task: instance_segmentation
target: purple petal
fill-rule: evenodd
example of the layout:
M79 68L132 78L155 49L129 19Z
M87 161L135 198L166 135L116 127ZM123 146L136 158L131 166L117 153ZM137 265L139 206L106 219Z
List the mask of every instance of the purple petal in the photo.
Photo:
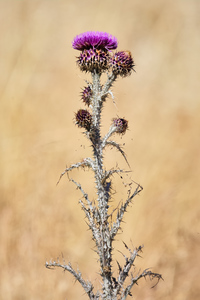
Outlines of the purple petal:
M110 50L116 49L118 45L118 42L116 38L110 34L109 34L105 32L99 32L89 31L78 35L75 37L72 43L72 47L75 49L82 51L85 49L89 49L91 48L95 49Z

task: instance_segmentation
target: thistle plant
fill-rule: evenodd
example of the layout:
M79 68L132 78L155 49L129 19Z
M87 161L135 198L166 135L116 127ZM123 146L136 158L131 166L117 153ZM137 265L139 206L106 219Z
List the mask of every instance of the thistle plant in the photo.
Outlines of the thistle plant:
M113 36L107 33L101 32L85 32L75 37L72 43L72 47L81 52L77 58L77 64L82 72L90 72L92 81L86 84L81 93L81 99L87 109L79 109L75 115L75 123L84 130L84 134L89 141L92 149L92 157L88 157L79 162L73 164L65 169L61 175L59 181L66 174L75 169L86 167L90 169L94 175L96 193L96 199L91 200L81 184L70 178L82 194L82 198L79 202L86 218L88 226L92 233L92 237L95 243L95 249L97 253L100 270L101 282L101 290L94 291L93 283L84 279L81 272L73 268L70 262L66 264L64 260L62 264L59 260L55 261L46 262L46 267L49 268L59 267L71 273L74 277L81 285L90 299L123 300L132 295L131 290L136 283L142 278L150 277L150 279L157 279L156 284L162 277L160 274L152 272L149 268L137 273L135 269L135 260L141 254L143 245L131 250L124 242L125 251L128 251L128 256L124 254L124 265L116 261L117 270L113 271L113 244L124 220L125 213L133 200L143 189L141 185L134 182L136 185L134 189L132 184L129 185L126 198L122 203L118 203L116 208L111 209L112 187L113 179L115 174L122 174L128 171L118 168L106 169L104 162L104 152L109 145L116 149L128 163L125 153L120 144L113 139L115 134L124 135L128 127L128 122L125 118L115 117L112 120L111 125L107 132L103 137L101 134L101 117L103 108L109 96L113 97L111 90L112 85L118 77L126 77L130 75L134 69L134 62L130 51L122 51L114 52L118 45L117 39ZM104 83L101 82L101 77L103 73L107 73L107 77Z

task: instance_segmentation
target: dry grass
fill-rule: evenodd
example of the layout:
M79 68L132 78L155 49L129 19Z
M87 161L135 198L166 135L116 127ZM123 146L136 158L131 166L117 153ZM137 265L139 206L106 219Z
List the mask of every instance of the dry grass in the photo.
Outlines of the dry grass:
M200 107L199 101L200 89L200 43L199 28L200 2L196 0L174 1L121 1L117 0L101 1L66 1L62 0L54 1L11 1L1 0L0 5L1 28L0 53L1 68L0 73L1 110L0 125L1 138L0 227L0 299L87 299L79 285L73 281L70 275L58 270L50 271L44 267L45 261L63 254L66 260L70 259L74 265L78 264L85 277L95 280L98 276L93 245L80 208L77 203L80 195L65 177L57 187L56 182L65 165L79 160L91 152L80 131L73 123L73 113L82 106L79 101L80 88L84 85L84 76L75 65L76 50L71 49L71 41L75 35L87 30L100 30L109 32L119 38L119 49L130 49L134 55L137 73L126 79L118 80L113 89L115 93L117 107L110 101L106 106L104 114L105 127L109 125L109 120L117 114L128 119L130 131L123 138L130 164L133 168L133 178L144 186L144 191L129 211L123 232L116 244L116 248L122 250L121 239L128 243L132 240L135 246L145 244L143 256L138 262L142 268L151 267L165 278L156 288L150 289L152 283L143 282L135 290L133 299L178 300L199 299L200 229L199 191L200 161L199 149ZM92 192L91 175L80 171L73 175L85 184L88 190ZM109 163L118 163L125 168L124 160L116 153L108 152L106 158Z

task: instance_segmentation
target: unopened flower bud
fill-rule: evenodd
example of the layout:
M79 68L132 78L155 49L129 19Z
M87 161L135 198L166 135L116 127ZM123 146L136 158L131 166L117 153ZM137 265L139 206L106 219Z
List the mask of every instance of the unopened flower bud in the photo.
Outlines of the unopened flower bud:
M88 131L90 131L91 124L92 122L92 117L88 110L79 109L77 113L75 115L76 120L76 124L80 127L84 128Z
M113 125L115 128L115 132L121 134L125 134L126 131L128 127L128 121L122 118L114 118L113 121Z
M132 71L134 66L134 62L131 55L131 52L127 51L121 51L114 54L111 60L111 67L114 74L119 75L123 77L125 77L131 74L131 70Z
M81 98L86 105L89 106L91 103L91 98L93 94L90 86L88 86L84 88L81 94Z

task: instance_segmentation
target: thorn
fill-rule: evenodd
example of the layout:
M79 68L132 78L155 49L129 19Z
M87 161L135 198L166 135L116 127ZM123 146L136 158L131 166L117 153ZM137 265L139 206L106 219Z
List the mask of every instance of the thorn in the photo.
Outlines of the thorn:
M123 240L123 243L125 247L125 248L129 250L129 249L125 242Z

